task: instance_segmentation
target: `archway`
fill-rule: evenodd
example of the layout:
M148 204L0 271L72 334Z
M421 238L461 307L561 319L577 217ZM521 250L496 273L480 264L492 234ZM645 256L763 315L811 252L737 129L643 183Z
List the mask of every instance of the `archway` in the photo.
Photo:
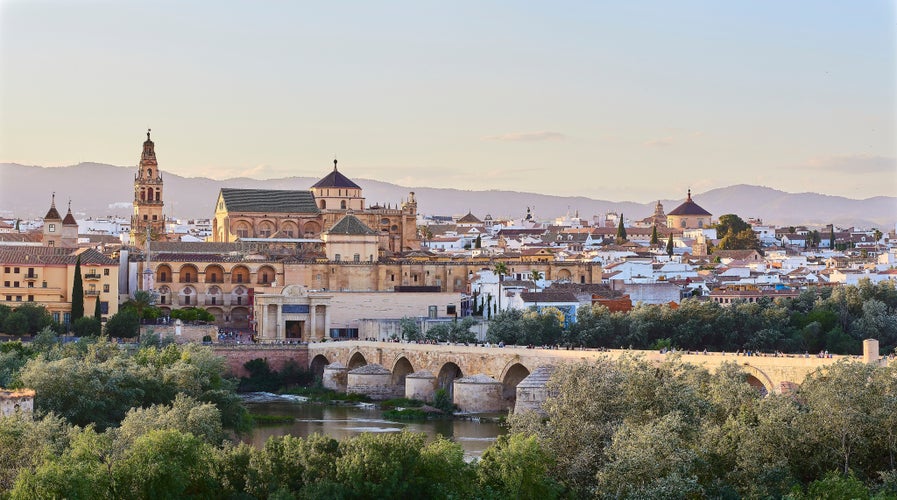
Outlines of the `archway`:
M448 362L443 365L439 371L437 378L437 388L444 389L453 401L453 382L455 379L463 377L463 373L459 366L452 362Z
M745 381L760 392L764 396L772 393L774 389L774 385L770 378L765 373L753 366L746 363L741 366L746 375Z
M314 377L315 381L319 381L323 380L323 376L324 368L331 363L326 358L323 354L318 354L312 359L309 370Z
M198 277L199 273L197 267L192 264L185 264L180 267L179 272L179 283L194 283L198 282Z
M235 328L245 328L249 326L249 310L245 307L235 307L231 309L230 316L231 325Z
M570 280L572 275L570 271L566 269L561 269L557 274L557 280L564 281L564 280L568 281Z
M516 401L516 388L519 383L530 374L530 370L521 364L519 363L515 363L506 371L502 381L502 396L505 401L509 402L510 407L513 408Z
M365 358L361 352L355 352L351 357L347 368L350 371L356 368L367 365L368 363Z
M767 389L761 381L756 377L752 375L748 374L746 377L746 382L752 387L758 391L762 396L766 396L768 393Z
M250 283L250 274L248 268L242 265L239 265L234 267L231 271L231 283Z
M171 268L166 264L162 264L157 267L156 272L156 279L157 283L171 283L173 274Z
M398 389L400 394L404 396L405 392L405 379L407 375L414 373L414 369L408 359L402 356L395 363L392 370L392 384Z
M216 264L212 264L205 267L204 271L205 279L205 283L223 283L224 271L221 266Z

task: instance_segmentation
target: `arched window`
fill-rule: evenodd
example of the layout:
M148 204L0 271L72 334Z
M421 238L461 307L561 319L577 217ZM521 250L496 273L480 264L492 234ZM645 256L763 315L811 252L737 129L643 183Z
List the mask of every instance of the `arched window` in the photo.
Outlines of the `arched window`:
M347 208L345 199L344 201L343 199L340 204L341 205L341 209L345 209Z
M152 169L147 169L147 176L148 178L152 178Z
M326 209L326 200L321 200L320 204L320 208L322 209Z

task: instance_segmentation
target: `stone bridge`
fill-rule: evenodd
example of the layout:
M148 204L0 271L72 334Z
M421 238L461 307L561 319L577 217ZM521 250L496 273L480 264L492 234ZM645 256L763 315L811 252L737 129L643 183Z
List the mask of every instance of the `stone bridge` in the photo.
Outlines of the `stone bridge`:
M493 347L450 345L433 345L359 341L309 343L307 357L310 369L331 388L366 393L373 397L416 396L420 399L431 399L435 389L444 388L464 411L499 411L514 407L520 383L539 367L593 360L604 355L614 359L626 354L643 355L646 359L659 362L667 356L656 351L532 349L521 347ZM683 353L682 361L707 367L711 372L725 362L736 362L748 375L748 382L763 393L780 393L789 391L801 383L810 372L836 362L844 356L821 358L814 356L787 355L783 356L737 356L732 353ZM877 342L874 348L870 346L864 358L869 362L877 360ZM378 364L382 369L372 366L364 370L356 370L362 366ZM876 355L870 359L873 350Z

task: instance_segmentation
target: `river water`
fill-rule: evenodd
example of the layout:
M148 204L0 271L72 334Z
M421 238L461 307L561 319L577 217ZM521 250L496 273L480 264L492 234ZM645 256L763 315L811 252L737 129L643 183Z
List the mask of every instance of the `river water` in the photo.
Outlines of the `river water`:
M403 430L424 433L434 439L439 434L458 443L464 448L465 458L469 460L480 457L483 451L491 445L499 435L507 433L505 429L497 423L471 420L437 420L398 422L384 419L380 409L370 403L350 406L338 406L304 402L304 398L296 396L281 396L265 393L251 393L244 395L244 402L251 413L290 416L295 420L288 423L272 425L259 425L243 441L261 449L269 437L288 435L303 437L316 433L327 435L339 440L365 432L399 432ZM490 414L492 418L498 415Z

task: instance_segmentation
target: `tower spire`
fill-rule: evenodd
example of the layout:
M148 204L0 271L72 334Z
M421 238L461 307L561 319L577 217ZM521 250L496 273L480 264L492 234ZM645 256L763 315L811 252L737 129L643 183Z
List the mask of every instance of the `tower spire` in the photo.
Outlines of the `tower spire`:
M337 171L337 165L338 161L335 157L333 161L334 167L334 171Z

